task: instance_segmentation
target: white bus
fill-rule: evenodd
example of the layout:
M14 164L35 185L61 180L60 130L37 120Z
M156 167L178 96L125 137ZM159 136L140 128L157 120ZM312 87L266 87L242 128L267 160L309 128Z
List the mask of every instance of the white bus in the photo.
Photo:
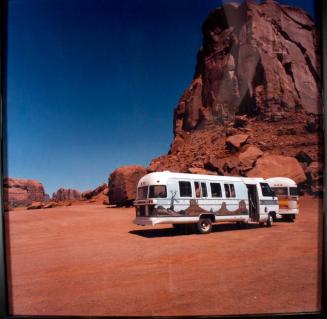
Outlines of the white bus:
M298 201L299 199L298 194L298 190L297 185L292 179L283 177L273 177L266 180L269 185L274 192L278 199L279 205L279 214L275 217L280 218L288 219L290 221L294 221L299 212L299 205Z
M174 173L168 171L151 173L146 175L139 180L137 187L137 197L134 203L136 210L136 215L135 224L140 225L173 224L177 229L180 224L186 224L195 223L200 233L209 233L212 228L212 223L217 222L232 222L245 223L254 222L271 226L275 217L278 212L278 204L277 199L264 179L260 178L248 178L194 174Z

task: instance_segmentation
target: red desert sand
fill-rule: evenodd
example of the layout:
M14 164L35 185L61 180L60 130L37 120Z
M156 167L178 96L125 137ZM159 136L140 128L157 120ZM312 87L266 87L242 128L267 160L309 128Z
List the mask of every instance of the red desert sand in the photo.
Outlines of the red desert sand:
M215 226L212 233L205 235L176 233L168 224L157 227L140 227L132 223L135 214L133 208L108 208L102 205L93 204L30 211L18 209L7 214L9 264L11 312L16 315L150 315L154 316L240 314L300 312L320 311L322 208L322 201L308 196L301 198L300 214L295 223L279 222L268 228L255 225L240 229L234 224L222 224Z

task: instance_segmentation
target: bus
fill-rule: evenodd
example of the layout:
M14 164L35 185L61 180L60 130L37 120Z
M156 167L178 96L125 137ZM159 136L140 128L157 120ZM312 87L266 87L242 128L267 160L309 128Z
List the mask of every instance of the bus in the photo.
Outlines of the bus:
M248 178L225 176L179 173L165 171L147 174L140 179L137 186L137 195L134 204L136 212L135 224L144 226L149 225L154 226L158 224L171 224L177 229L183 224L195 224L198 232L202 234L209 233L212 229L212 224L218 222L235 222L239 224L255 223L264 224L270 228L278 212L278 201L268 184L263 178Z
M291 222L293 222L299 213L299 200L297 184L293 180L289 178L281 177L274 177L272 178L266 179L266 181L274 192L278 199L279 205L279 214L275 217L286 219Z

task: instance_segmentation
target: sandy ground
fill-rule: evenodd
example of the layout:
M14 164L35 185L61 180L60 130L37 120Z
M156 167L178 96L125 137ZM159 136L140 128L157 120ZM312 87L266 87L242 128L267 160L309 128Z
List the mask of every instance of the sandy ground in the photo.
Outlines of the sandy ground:
M11 312L17 315L161 315L207 315L300 312L320 311L320 270L322 213L321 201L309 197L301 198L301 213L295 223L277 222L270 228L255 226L240 230L233 224L216 225L212 233L205 235L176 233L168 224L153 228L133 225L134 208L107 208L102 205L89 205L65 207L34 211L16 210L7 215L9 245Z

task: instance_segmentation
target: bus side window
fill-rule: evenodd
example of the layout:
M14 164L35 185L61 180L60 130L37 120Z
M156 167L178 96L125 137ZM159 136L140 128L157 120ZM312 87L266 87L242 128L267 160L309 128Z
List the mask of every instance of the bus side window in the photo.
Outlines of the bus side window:
M235 188L233 184L224 184L225 194L226 194L226 198L236 197Z
M190 182L183 181L179 181L179 185L180 195L182 197L192 197L192 193L191 184Z
M201 181L202 196L203 197L208 197L206 183L202 182Z
M230 194L229 185L228 184L224 184L225 193L226 197L227 198L231 197Z
M222 194L221 187L220 183L210 183L211 193L212 197L222 197Z
M197 198L201 197L201 191L199 182L194 182L195 191L195 195Z
M236 197L235 189L233 184L230 184L230 194L231 196L229 197Z

